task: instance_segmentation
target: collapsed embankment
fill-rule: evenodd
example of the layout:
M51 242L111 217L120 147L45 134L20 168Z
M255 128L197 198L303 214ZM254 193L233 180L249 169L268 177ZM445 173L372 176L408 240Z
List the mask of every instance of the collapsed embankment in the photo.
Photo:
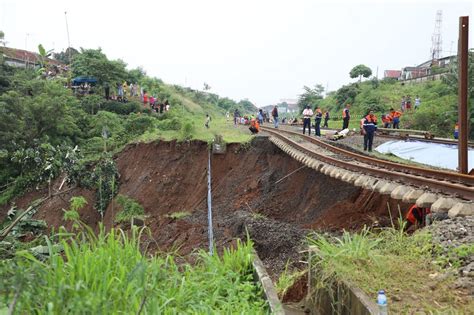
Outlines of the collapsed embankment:
M297 262L300 245L309 229L358 229L366 225L385 225L389 223L388 204L394 217L398 217L398 204L388 197L344 183L305 167L283 180L278 181L303 165L284 153L265 138L257 138L249 145L229 144L225 154L212 156L212 198L214 218L214 235L218 247L230 245L236 237L245 237L247 229L254 242L258 253L273 276L282 271L288 260ZM146 216L146 224L151 230L152 240L148 246L162 250L178 249L180 254L186 255L198 248L207 248L207 178L208 144L200 141L185 143L159 141L147 144L141 143L129 145L115 157L120 176L118 193L134 199L143 206ZM64 225L62 209L68 209L71 196L83 195L89 204L79 211L81 220L96 228L101 216L94 208L95 192L81 188L76 188L67 193L52 197L43 204L35 215L35 219L44 219L52 228ZM15 201L18 207L25 208L30 201L46 193L44 190L29 193ZM114 219L118 207L113 201L106 210L104 222L107 227L115 226ZM177 212L190 212L187 216L178 219L168 216ZM8 207L3 207L0 211L0 218L5 216ZM403 210L408 206L401 204Z

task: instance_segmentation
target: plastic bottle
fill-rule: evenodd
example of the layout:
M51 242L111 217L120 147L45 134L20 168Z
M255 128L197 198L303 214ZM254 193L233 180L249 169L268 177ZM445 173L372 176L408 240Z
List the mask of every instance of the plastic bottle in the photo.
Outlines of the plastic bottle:
M387 298L384 290L380 290L378 293L377 299L377 303L379 310L379 315L386 315L388 314L387 303Z

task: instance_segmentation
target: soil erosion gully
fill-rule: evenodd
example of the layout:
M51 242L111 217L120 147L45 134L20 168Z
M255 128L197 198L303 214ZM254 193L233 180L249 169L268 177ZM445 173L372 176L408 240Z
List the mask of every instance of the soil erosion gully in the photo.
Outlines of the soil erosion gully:
M262 131L266 132L310 157L335 166L348 170L380 178L383 178L403 184L409 184L423 189L427 187L436 192L442 193L469 200L474 200L474 176L467 175L454 172L445 171L400 164L367 156L349 151L330 144L324 141L296 132L285 130L261 127ZM292 139L288 136L296 136L320 147L324 149L318 151L326 151L326 154L310 149Z

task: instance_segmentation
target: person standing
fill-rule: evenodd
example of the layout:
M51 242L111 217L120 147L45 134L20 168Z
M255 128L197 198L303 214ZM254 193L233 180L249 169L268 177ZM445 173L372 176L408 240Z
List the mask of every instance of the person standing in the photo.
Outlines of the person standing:
M330 118L330 115L328 110L326 110L324 116L324 121L323 128L328 128L328 122Z
M418 109L421 103L420 97L417 95L415 99L415 103L414 108L416 110Z
M343 130L348 128L349 127L350 115L350 110L349 110L351 105L350 104L346 104L345 108L343 110L342 114L343 120L343 124L342 128Z
M321 136L320 130L320 126L322 118L322 112L320 108L318 107L316 107L315 112L315 135L319 137Z
M208 114L206 114L205 125L206 128L209 129L210 125L211 118L210 117Z
M311 117L313 116L313 112L310 107L311 106L307 105L302 114L303 114L303 134L305 134L306 127L308 127L308 134L311 135Z
M364 151L367 151L367 149L370 153L372 150L373 140L375 132L377 129L377 120L374 114L373 110L370 110L368 114L364 119L363 125L364 133Z
M240 115L239 114L238 110L236 108L234 111L234 126L237 127L238 120Z
M272 115L274 122L274 127L277 128L278 128L278 109L276 105L275 105L273 110L272 111Z
M258 115L257 116L258 122L261 126L263 123L263 113L262 109L259 109Z

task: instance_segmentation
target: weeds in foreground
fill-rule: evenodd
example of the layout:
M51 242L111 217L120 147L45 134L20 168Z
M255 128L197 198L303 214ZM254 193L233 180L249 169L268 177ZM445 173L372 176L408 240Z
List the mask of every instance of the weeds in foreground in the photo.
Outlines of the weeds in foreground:
M113 314L119 313L136 314L161 314L198 313L202 314L217 313L227 314L236 312L251 314L266 313L266 303L261 297L261 289L252 282L252 242L239 243L236 249L225 250L222 256L211 256L201 251L195 265L177 264L174 257L170 255L163 255L147 258L140 252L140 240L145 230L134 228L128 237L123 231L112 229L107 235L102 227L98 236L94 235L91 230L85 230L76 236L62 231L59 237L63 252L57 253L51 241L46 238L49 254L45 260L38 259L28 250L18 251L14 259L0 261L0 275L2 279L0 286L0 312L15 304L15 311L21 314L32 313L64 314L68 313Z
M292 272L288 270L289 268L289 264L290 262L288 261L285 267L284 273L280 274L280 275L276 284L276 289L279 296L281 297L285 296L287 292L295 283L298 280L306 273L306 270L296 270Z
M442 257L433 242L430 234L425 230L420 230L410 236L399 229L392 227L373 231L364 228L360 233L351 234L345 230L341 237L331 237L319 234L311 235L308 240L312 254L311 265L313 290L325 289L330 291L337 288L340 281L344 280L362 289L369 296L375 297L378 290L383 289L387 292L390 310L396 313L438 311L448 312L454 310L462 312L474 306L474 302L469 300L463 301L452 288L453 278L448 276L436 279L431 275L443 273L444 269L432 262ZM466 254L470 249L461 250L462 254Z

